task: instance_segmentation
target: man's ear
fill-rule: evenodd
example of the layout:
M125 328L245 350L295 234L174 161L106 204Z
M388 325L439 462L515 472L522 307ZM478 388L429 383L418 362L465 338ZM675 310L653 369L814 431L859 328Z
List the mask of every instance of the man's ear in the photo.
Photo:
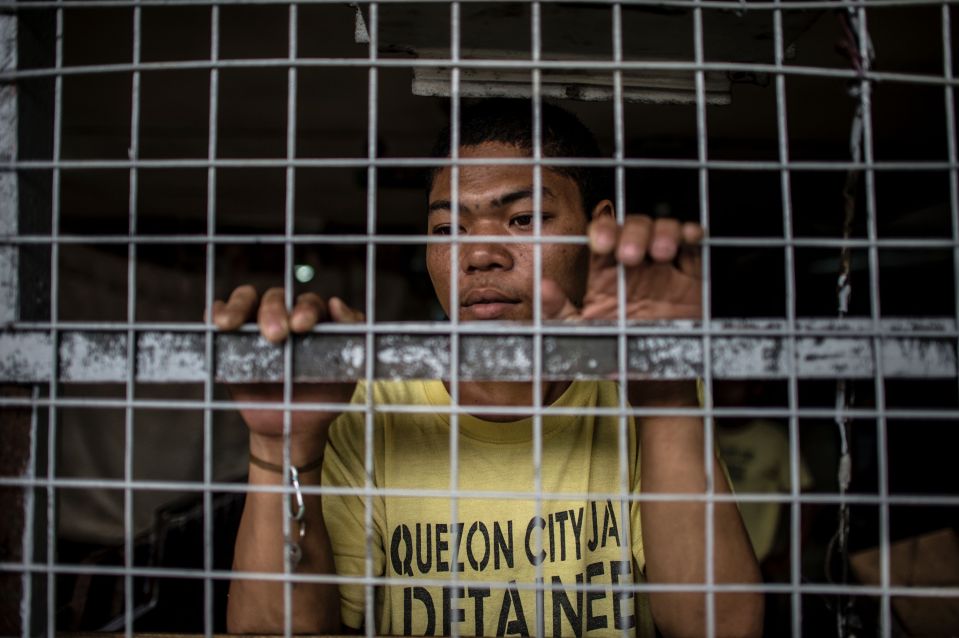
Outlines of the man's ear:
M604 199L597 204L593 209L590 216L591 221L598 219L605 216L615 218L615 210L612 201L608 199Z

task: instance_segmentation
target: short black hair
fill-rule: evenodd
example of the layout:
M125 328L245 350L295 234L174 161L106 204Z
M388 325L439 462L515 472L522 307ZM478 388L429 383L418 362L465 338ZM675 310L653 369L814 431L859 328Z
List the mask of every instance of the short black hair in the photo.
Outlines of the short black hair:
M490 98L481 100L462 108L459 120L460 147L477 146L486 142L500 142L530 153L533 149L533 133L532 102L525 99ZM541 148L543 157L598 158L603 157L593 134L575 115L554 104L541 102ZM550 166L549 168L572 179L578 185L585 214L589 215L594 206L604 199L611 197L611 182L608 169L595 166ZM448 125L439 135L431 153L432 158L446 158L450 156L451 129ZM431 190L440 166L429 171L427 191Z

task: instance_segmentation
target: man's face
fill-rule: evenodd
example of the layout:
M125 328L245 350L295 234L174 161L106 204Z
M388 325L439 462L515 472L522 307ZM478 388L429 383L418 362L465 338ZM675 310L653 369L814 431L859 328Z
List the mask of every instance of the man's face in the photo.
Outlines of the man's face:
M487 320L531 320L533 315L534 246L527 243L504 243L495 241L478 243L460 243L458 263L454 267L458 282L458 298L453 302L460 321ZM459 170L459 236L532 237L534 223L533 166L491 165L487 166L462 166ZM542 173L542 235L585 235L588 223L577 184L565 175L543 168ZM544 243L541 248L542 278L553 280L575 304L579 304L584 293L589 253L586 245ZM444 168L436 176L429 197L428 231L430 235L449 235L452 231L450 168ZM427 267L438 298L448 316L452 316L450 293L451 283L451 244L432 243L427 246ZM529 155L512 145L488 141L480 145L460 148L460 158L525 158Z

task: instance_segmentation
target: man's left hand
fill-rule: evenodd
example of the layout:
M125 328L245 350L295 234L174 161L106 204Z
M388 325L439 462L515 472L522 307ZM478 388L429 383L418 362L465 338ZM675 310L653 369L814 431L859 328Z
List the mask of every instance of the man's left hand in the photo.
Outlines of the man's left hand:
M587 285L582 307L577 307L554 281L544 279L542 283L543 314L550 319L618 319L617 263L625 266L625 318L629 320L646 319L698 319L702 317L702 283L700 242L704 235L703 228L697 224L669 218L654 219L644 215L629 215L621 226L613 217L605 215L592 220L588 232L591 255Z

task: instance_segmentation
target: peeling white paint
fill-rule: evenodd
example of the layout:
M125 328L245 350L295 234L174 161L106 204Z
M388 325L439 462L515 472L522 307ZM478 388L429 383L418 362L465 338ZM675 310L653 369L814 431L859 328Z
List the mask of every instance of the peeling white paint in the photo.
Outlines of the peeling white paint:
M0 16L0 71L10 71L15 70L18 66L17 49L18 25L17 16L12 14L4 14Z
M221 381L244 382L277 382L282 380L283 366L283 347L269 343L261 335L222 334L217 336L215 351L216 361L216 379Z
M12 161L17 158L18 142L17 138L18 128L17 95L17 87L13 84L0 85L0 160L7 162Z
M874 337L861 335L872 323L865 322L851 333L845 321L817 320L815 331L805 319L796 325L801 336L795 338L795 374L800 378L870 378L875 374ZM880 340L884 376L891 378L956 378L958 365L951 320L906 320ZM752 332L760 327L739 322L713 322L718 334L710 340L714 378L789 378L789 337L745 334L723 337L722 332ZM139 335L137 358L137 380L147 382L197 382L207 378L203 333L152 332ZM124 382L126 378L126 332L64 332L59 355L61 379L68 382ZM378 334L375 377L385 379L449 378L450 341L447 335ZM543 335L543 378L604 378L618 375L617 336L581 335ZM460 379L531 379L532 375L532 338L527 335L468 335L460 337ZM631 378L683 379L703 376L703 340L697 336L629 336L627 362ZM294 374L297 381L350 380L364 376L365 337L316 334L294 341ZM252 334L217 334L215 339L216 379L234 382L274 382L283 379L283 349ZM0 332L0 382L32 382L49 380L50 371L49 332L40 331ZM928 336L909 336L909 325Z
M85 332L67 332L62 335L59 353L60 376L62 381L91 382L124 382L127 378L126 334Z
M888 376L912 376L917 374L924 377L951 377L957 375L957 366L956 353L949 343L941 341L933 341L914 339L898 339L884 341L882 345L883 363L883 373Z
M702 342L699 338L677 337L650 337L630 340L628 356L628 368L639 378L677 379L702 377Z
M48 382L51 377L52 353L50 333L38 332L28 333L0 333L0 380L22 383Z
M946 333L955 330L955 321L947 318L928 317L930 318L916 318L889 320L884 320L880 321L880 325L886 330L893 333L901 333L907 335L917 331Z
M734 337L730 338L720 337L712 340L711 345L712 361L714 369L722 372L722 378L738 379L770 377L783 378L787 376L786 353L780 340L769 338Z
M19 265L19 253L15 246L0 246L0 324L13 322L17 320L19 315L18 275Z
M340 354L341 359L350 367L358 370L362 368L364 361L364 350L362 346L357 344L350 344L341 349Z
M137 376L139 381L148 382L181 382L188 381L203 382L207 377L207 368L204 355L204 335L177 333L157 333L151 332L140 335L137 348Z
M496 369L500 368L521 371L532 371L533 365L531 354L531 348L532 344L530 338L508 337L501 338L495 343L495 347L490 347L488 340L471 349L473 354L479 354L489 367Z
M12 172L0 172L0 234L14 235L18 232L19 222L19 202L18 183L16 173Z
M423 344L405 340L394 345L390 344L381 347L377 353L377 376L394 379L407 378L406 374L415 371L415 375L425 378L441 378L447 376L449 367L448 349L438 348L436 343L428 338Z
M0 246L0 324L16 321L19 317L19 254L17 246ZM17 88L14 83L0 84L0 161L16 161L18 154L18 139ZM0 234L13 235L18 234L19 203L18 180L16 172L0 172ZM0 71L11 71L17 69L17 17L13 15L0 15Z
M532 338L522 336L503 336L491 342L488 338L465 335L460 339L460 371L462 376L478 379L503 380L518 380L530 378L533 370L532 349Z
M353 4L355 10L354 41L359 44L369 44L370 40L369 34L363 14L359 4Z
M805 378L872 377L875 370L871 339L859 338L832 338L819 337L796 339L796 374Z

